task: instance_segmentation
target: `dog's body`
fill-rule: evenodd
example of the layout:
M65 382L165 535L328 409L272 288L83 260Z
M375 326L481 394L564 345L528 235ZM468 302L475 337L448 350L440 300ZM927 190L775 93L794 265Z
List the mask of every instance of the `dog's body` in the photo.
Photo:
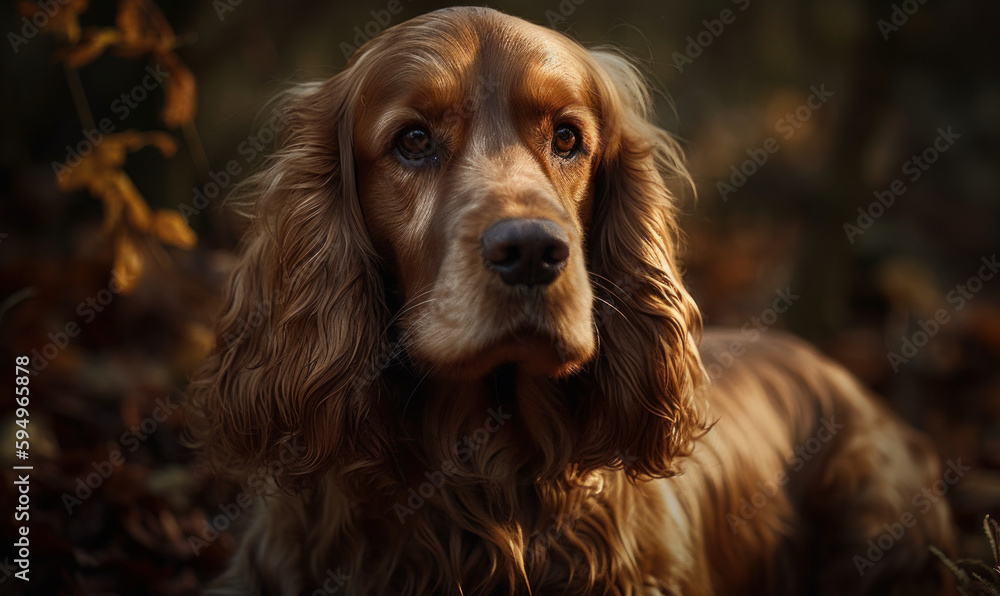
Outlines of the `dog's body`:
M941 475L931 449L844 371L799 342L770 333L734 352L732 364L707 384L698 351L701 317L678 278L673 198L664 181L686 177L671 140L647 120L643 86L623 60L588 51L554 33L486 9L448 9L394 27L362 48L340 76L293 92L290 127L275 159L248 186L256 221L228 294L219 337L237 334L218 349L191 390L192 433L216 467L242 478L271 463L272 493L260 500L233 564L207 594L379 594L919 594L941 589L927 547L951 548L950 514L942 500L917 508L915 497ZM869 559L870 541L912 519L888 549ZM705 353L728 352L735 338L710 332L700 346ZM263 324L249 327L242 321L262 309Z
M945 505L924 499L918 508L913 500L942 476L926 443L902 425L842 370L799 342L781 337L764 337L736 359L705 397L719 421L697 444L681 475L632 486L619 471L601 471L575 490L526 486L505 503L483 487L468 490L464 498L505 512L520 532L524 579L514 577L515 593L554 594L936 594L942 589L927 560L927 544L949 548L952 521ZM427 487L435 485L434 468L414 477L392 506L354 501L331 473L310 496L280 495L261 501L234 564L207 594L293 594L306 593L409 594L508 593L510 567L494 568L489 560L472 561L483 552L483 537L464 533L449 540L458 522ZM868 541L889 533L882 523L906 530L887 551L871 556ZM709 334L701 345L705 354L727 350L737 335ZM487 440L495 450L518 449L511 435L498 433ZM435 549L456 549L456 567L445 567ZM415 532L429 529L443 538L437 545ZM788 424L788 434L769 434L761 430ZM908 513L918 520L916 527L902 526ZM433 521L427 526L413 522L415 517ZM488 404L485 392L475 401Z

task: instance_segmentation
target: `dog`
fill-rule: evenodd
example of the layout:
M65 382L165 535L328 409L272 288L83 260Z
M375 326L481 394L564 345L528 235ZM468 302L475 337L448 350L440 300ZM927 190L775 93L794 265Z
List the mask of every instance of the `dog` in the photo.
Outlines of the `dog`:
M700 312L682 282L678 261L678 191L692 184L676 141L653 122L649 88L631 62L611 51L588 50L559 33L486 8L448 8L391 27L358 49L341 73L324 82L298 85L280 99L285 123L269 161L234 193L251 218L219 317L217 346L187 392L190 439L214 471L263 485L232 564L205 594L518 595L924 594L947 588L928 546L952 552L954 539L950 512L943 501L915 510L912 498L942 476L933 448L841 368L799 340L773 332L742 348L729 368L709 383L700 354L728 350L737 335L703 330ZM893 529L892 547L868 555L887 527Z

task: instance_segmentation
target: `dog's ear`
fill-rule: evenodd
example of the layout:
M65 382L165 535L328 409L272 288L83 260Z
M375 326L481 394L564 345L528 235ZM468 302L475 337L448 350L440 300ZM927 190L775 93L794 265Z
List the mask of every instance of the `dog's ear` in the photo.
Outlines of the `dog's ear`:
M682 283L675 259L679 240L676 199L668 189L666 181L691 184L678 147L670 135L650 122L650 99L644 81L629 62L611 53L591 52L597 64L595 79L600 98L605 147L597 175L593 214L588 245L595 297L595 322L599 336L599 352L593 365L594 397L590 400L583 461L617 459L631 477L672 475L676 458L690 452L693 441L706 426L694 404L694 395L705 377L697 348L702 326L700 313Z
M325 83L299 86L288 92L275 111L284 115L276 149L265 166L234 191L236 204L243 202L252 222L243 241L242 253L229 282L217 331L217 347L188 390L188 414L191 443L201 448L215 470L244 480L255 471L268 469L278 485L305 485L340 457L355 471L379 465L388 439L380 413L376 363L386 320L383 289L356 193L352 149L352 92L357 89L355 69L350 68Z

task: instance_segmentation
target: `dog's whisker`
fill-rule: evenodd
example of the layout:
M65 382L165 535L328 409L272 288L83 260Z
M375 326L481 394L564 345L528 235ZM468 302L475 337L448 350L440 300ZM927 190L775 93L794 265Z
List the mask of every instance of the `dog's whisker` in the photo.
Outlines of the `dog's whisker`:
M401 415L405 417L406 411L410 403L410 402L422 383L426 380L433 370L433 367L430 367L419 379L415 384L413 389L404 404Z
M619 314L622 318L627 320L626 315L619 310L616 306L607 300L601 297L595 296L595 299L605 304L609 308L613 310Z
M597 272L593 271L588 271L589 275L593 278L596 278L592 281L611 293L612 290L606 286L600 283L600 279L606 281L612 285L618 293L624 294L625 290L615 282L609 278Z
M387 332L392 325L408 312L424 304L435 301L433 299L414 304L423 297L433 292L433 287L426 290L419 293L409 300L400 309L387 323L384 332Z

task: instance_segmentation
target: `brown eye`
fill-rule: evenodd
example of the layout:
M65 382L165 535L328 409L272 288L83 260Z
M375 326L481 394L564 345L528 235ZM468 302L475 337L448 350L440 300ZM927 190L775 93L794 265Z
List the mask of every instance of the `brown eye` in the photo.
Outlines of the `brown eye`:
M435 145L428 131L419 127L413 127L405 130L401 133L397 141L396 146L397 150L402 157L407 160L416 163L422 163L426 158L434 156L436 150Z
M562 125L556 128L554 134L552 142L553 152L564 158L569 158L573 156L579 148L579 136L577 132L573 127Z

